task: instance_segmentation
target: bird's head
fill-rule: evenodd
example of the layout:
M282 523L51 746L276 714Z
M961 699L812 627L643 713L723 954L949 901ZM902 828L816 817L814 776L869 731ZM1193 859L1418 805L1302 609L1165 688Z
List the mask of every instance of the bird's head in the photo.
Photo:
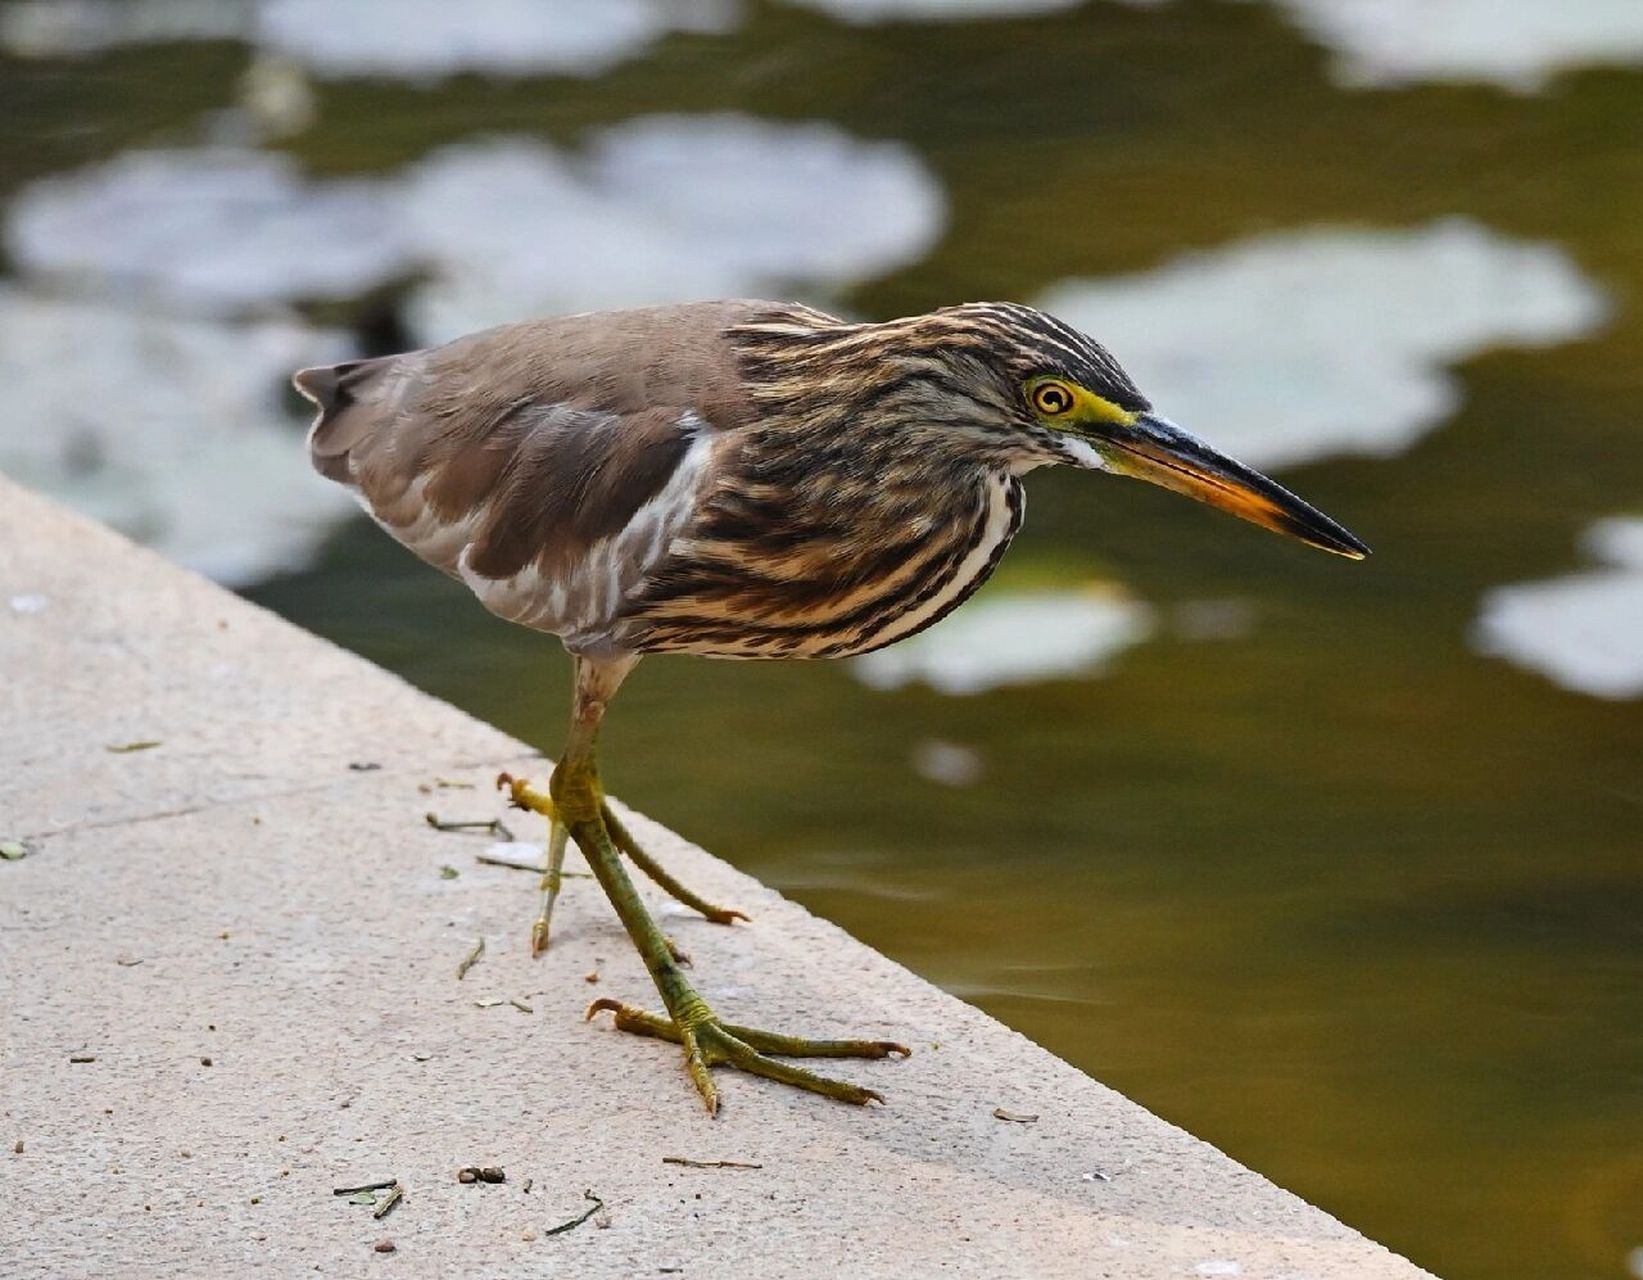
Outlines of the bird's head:
M1368 547L1348 530L1269 478L1227 456L1157 413L1110 353L1086 335L1045 313L1019 304L981 303L943 309L929 317L949 333L944 345L955 382L972 405L1013 434L1018 470L1045 463L1059 463L1141 479L1187 496L1317 548L1357 560L1368 554Z
M848 324L805 307L781 307L767 320L732 330L745 388L769 421L794 424L810 439L834 432L850 441L851 455L871 466L880 449L911 449L933 460L962 456L1019 473L1044 464L1064 464L1147 480L1333 554L1361 560L1369 549L1349 531L1267 477L1217 451L1156 412L1109 352L1078 330L1034 308L1012 303L972 303L876 324Z

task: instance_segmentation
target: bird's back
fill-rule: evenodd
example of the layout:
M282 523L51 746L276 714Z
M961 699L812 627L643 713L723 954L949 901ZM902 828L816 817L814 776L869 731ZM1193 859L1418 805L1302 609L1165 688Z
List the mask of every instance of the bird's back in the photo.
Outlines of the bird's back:
M489 608L516 622L592 642L610 623L623 595L639 581L688 514L709 466L714 438L744 421L748 412L724 329L737 321L764 314L768 303L720 302L572 316L513 324L470 335L440 347L299 372L295 385L320 407L309 437L310 459L321 474L350 488L372 517L419 556L470 585Z

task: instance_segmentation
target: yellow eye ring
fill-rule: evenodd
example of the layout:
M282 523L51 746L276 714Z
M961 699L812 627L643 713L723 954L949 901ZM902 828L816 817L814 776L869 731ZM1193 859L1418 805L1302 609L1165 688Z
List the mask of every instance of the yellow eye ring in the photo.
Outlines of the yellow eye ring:
M1071 389L1063 383L1052 381L1039 384L1033 388L1030 395L1030 402L1038 412L1047 416L1060 416L1070 411L1075 406L1075 398Z

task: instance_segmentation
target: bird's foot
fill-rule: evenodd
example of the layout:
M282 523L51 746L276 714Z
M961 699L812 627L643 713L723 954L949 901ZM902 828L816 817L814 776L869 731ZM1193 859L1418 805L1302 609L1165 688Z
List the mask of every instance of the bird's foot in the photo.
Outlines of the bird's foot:
M910 1056L910 1049L896 1042L863 1040L814 1040L774 1033L722 1022L703 1004L698 1015L682 1022L603 997L588 1007L588 1018L604 1010L612 1013L618 1030L668 1040L684 1047L686 1067L710 1114L718 1112L718 1092L708 1069L725 1064L747 1072L856 1105L884 1101L878 1092L776 1060L773 1056L883 1058L891 1055Z

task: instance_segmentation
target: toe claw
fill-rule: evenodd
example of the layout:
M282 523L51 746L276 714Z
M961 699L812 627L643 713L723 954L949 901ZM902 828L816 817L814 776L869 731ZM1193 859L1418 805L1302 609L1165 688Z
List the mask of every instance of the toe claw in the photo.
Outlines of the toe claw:
M540 814L554 821L555 815L553 803L550 796L531 787L525 779L515 777L505 770L497 775L495 785L498 790L507 790L509 807Z

